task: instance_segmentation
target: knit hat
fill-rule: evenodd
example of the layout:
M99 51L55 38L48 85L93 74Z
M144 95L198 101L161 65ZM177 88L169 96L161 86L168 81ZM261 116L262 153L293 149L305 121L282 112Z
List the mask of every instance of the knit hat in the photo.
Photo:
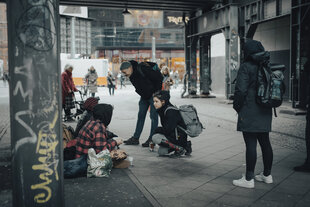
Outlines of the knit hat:
M132 66L130 62L123 62L122 64L121 62L120 69L121 70L127 69L131 66Z
M113 108L113 106L109 104L98 104L94 107L93 111L93 115L94 119L99 119L105 126L106 128L109 125L112 118Z
M95 107L98 103L98 99L93 97L89 97L91 98L88 98L85 102L83 106L84 108L85 109L89 111L93 111L94 105Z

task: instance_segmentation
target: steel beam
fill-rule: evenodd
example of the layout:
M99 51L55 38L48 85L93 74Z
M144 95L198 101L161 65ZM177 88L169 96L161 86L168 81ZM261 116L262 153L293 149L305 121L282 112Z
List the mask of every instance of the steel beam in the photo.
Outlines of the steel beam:
M187 91L187 82L190 71L190 46L189 48L190 42L188 37L189 31L189 26L187 22L185 20L185 13L183 13L184 32L184 44L185 62L185 72L183 76L183 91L181 95L182 98L184 98L184 96Z
M226 50L225 56L226 60L226 97L230 99L231 98L232 98L234 93L237 74L239 65L238 54L238 18L236 18L238 15L238 7L234 6L231 6L229 10L229 15L230 23L229 27L225 28L223 31L225 36L226 42L225 46Z
M310 16L310 1L305 1L298 0L292 1L291 10L291 56L291 68L290 72L291 76L290 87L292 89L290 95L292 102L292 106L295 108L306 108L306 99L307 93L306 89L307 81L307 69L303 67L305 62L310 56L310 44L309 29L306 24L309 24Z
M28 1L10 0L7 5L9 48L10 99L12 164L13 176L13 206L64 206L63 181L63 170L61 121L61 96L59 50L60 46L59 35L59 7L58 0L40 1L26 0Z
M210 94L211 76L211 36L204 36L199 39L200 53L200 93L203 95L208 95Z
M196 95L197 91L197 49L198 37L192 37L190 41L190 69L188 87L188 91L189 95Z
M198 22L197 23L197 34L201 35L206 34L221 32L221 30L227 27L229 27L231 19L229 17L229 11L231 6L232 8L232 5L228 5L204 14L192 21ZM233 18L237 19L239 17L237 16Z
M238 5L232 4L222 7L207 13L195 19L192 19L188 22L192 23L197 23L197 33L192 33L191 37L200 36L210 36L217 33L223 32L225 36L226 40L226 93L226 97L228 98L232 97L234 93L235 81L237 74L238 67L239 63L238 56L238 33L239 29L238 18ZM206 61L201 58L200 61ZM206 64L201 62L200 64L202 65Z
M63 5L87 6L98 6L102 7L119 8L124 8L126 7L132 9L137 9L162 10L185 11L190 12L199 9L210 9L216 2L210 1L212 2L206 2L208 3L201 1L194 2L182 1L183 2L177 1L160 1L156 2L136 1L115 1L111 0L107 1L95 0L90 0L86 1L82 0L62 0L60 3Z

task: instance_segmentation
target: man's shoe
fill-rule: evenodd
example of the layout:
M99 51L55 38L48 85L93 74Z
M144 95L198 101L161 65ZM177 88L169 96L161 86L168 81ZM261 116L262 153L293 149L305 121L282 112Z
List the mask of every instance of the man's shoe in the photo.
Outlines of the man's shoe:
M303 165L294 167L294 170L298 172L310 172L310 164L304 163Z
M135 137L133 137L129 138L129 139L124 141L124 144L127 145L139 145L139 139L133 138Z
M187 145L185 149L186 150L185 154L186 156L190 156L192 152L191 141L187 141Z
M151 143L151 139L148 139L146 142L142 143L142 147L149 147L150 141Z
M233 185L240 187L247 188L254 188L254 179L252 179L249 181L246 180L245 176L242 176L242 178L237 180L233 180Z
M263 183L269 184L273 183L273 179L271 175L267 176L264 176L263 172L261 172L261 173L255 176L255 180L261 182L265 182Z

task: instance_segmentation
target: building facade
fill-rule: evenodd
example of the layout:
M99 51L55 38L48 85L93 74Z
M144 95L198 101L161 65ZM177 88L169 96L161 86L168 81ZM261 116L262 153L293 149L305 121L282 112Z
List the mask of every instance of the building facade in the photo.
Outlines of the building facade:
M182 21L182 12L176 12L140 10L129 10L130 15L122 15L122 9L113 9L95 8L89 7L88 10L89 18L93 19L92 24L92 49L95 53L95 58L105 58L109 60L110 64L110 70L117 72L120 63L124 60L135 59L133 60L139 61L150 60L152 57L152 44L153 38L155 38L156 52L156 61L159 63L164 63L174 71L178 70L179 74L183 74L185 70L184 39L184 25Z
M72 54L71 46L75 46L74 53L80 56L81 57L90 57L91 55L91 20L87 18L76 17L72 16L65 15L61 15L60 18L60 26L61 48L61 53L68 54ZM72 28L72 24L73 22L74 26ZM71 31L73 30L74 32ZM74 42L71 41L73 40Z

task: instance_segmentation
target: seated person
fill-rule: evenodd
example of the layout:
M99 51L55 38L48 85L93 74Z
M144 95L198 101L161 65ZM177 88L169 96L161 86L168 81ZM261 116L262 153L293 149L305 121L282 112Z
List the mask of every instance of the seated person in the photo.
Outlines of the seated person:
M89 97L85 102L83 106L85 110L78 122L76 128L74 132L74 137L77 137L79 132L84 125L90 120L93 119L93 109L98 103L98 99L93 97ZM108 139L115 137L117 137L118 136L109 131L107 131L108 135Z
M158 91L153 95L154 105L160 117L162 127L158 127L155 131L154 135L152 137L152 141L160 146L158 151L159 155L165 155L171 152L175 151L174 156L180 156L186 153L186 155L190 155L192 151L191 146L191 142L187 140L187 134L182 130L176 127L179 125L184 128L187 128L184 122L178 109L174 108L166 109L169 107L173 107L169 100L170 100L170 95L169 91Z
M76 128L74 132L74 137L77 137L80 130L87 122L88 121L92 118L93 114L93 109L98 103L98 99L91 97L87 99L83 105L83 107L85 110L78 122Z
M88 149L93 147L97 154L98 153L106 149L110 151L114 149L117 146L123 143L123 139L107 139L107 128L110 122L112 117L113 107L108 104L97 104L93 110L93 116L94 120L90 120L83 126L78 135L76 139L76 158L78 158L85 154L88 154Z

